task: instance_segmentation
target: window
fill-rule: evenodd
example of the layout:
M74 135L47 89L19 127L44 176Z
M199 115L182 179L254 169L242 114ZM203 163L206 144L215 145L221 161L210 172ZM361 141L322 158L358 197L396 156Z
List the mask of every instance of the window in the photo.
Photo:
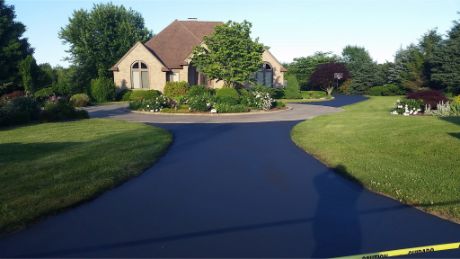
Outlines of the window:
M273 85L273 70L270 64L266 63L265 62L262 66L262 68L257 72L256 73L255 77L257 84L264 85L268 87L272 87Z
M170 72L169 75L169 81L173 82L177 82L180 81L179 74L178 72Z
M140 61L137 61L132 64L131 69L131 81L132 83L131 87L135 89L138 88L149 88L149 81L148 68L146 64Z

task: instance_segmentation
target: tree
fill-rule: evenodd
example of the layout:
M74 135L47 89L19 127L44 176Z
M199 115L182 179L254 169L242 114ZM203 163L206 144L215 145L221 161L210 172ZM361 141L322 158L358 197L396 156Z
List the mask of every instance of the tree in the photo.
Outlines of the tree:
M25 26L21 23L14 20L16 16L15 17L14 7L5 4L4 0L0 0L0 85L4 86L20 83L21 79L18 70L18 66L21 60L22 60L33 53L33 49L31 49L27 39L22 37L22 36L25 31Z
M405 49L401 49L396 53L395 58L395 65L399 75L399 82L406 90L415 91L427 86L427 80L423 72L425 61L424 55L419 48L415 45L411 44Z
M442 36L438 33L436 29L432 29L425 33L419 41L418 46L424 58L424 62L422 70L423 78L427 81L423 84L432 88L440 88L435 82L431 80L431 74L433 66L432 62L434 55L435 51L440 47L442 40Z
M39 73L39 68L35 60L32 55L28 55L25 59L20 62L19 67L19 72L21 76L22 81L22 85L24 89L27 94L33 94L37 89L37 76Z
M264 45L258 42L258 39L252 40L250 36L252 24L246 21L239 23L230 21L225 24L216 26L213 34L204 37L204 44L194 48L191 63L201 72L208 76L210 79L223 80L225 87L233 87L250 81L256 71L260 69L262 65L262 55L264 51Z
M287 75L286 80L287 78L287 85L285 89L284 90L284 98L289 99L298 99L302 98L301 91L300 93L300 88L299 84L295 75Z
M138 41L145 41L152 36L151 32L145 28L143 19L140 13L136 12L131 9L127 9L123 6L117 6L110 3L108 4L96 4L90 12L82 9L75 11L69 20L69 24L60 30L59 37L70 46L68 51L70 55L69 59L74 65L78 67L80 80L88 86L90 79L100 76L111 76L108 69L118 60Z
M363 94L371 87L377 85L381 82L381 77L379 76L379 72L377 63L373 61L368 52L365 48L356 46L348 46L343 49L342 54L342 60L345 64L350 73L353 80L350 86L350 92L356 94Z
M293 62L287 66L288 68L289 74L295 75L302 89L307 89L309 80L311 75L315 70L318 65L321 64L333 62L337 62L340 58L338 56L333 54L330 52L315 52L314 54L309 56L305 57L294 58Z
M327 63L318 65L316 69L311 76L309 84L316 88L322 89L322 90L326 91L329 96L332 94L333 89L337 87L342 82L350 78L349 72L347 68L344 64L340 63Z
M441 43L438 48L435 49L431 63L432 67L431 72L431 78L432 82L436 84L441 88L445 89L452 92L456 94L460 93L460 22L458 21L454 21L454 25L451 29L448 34L448 38Z

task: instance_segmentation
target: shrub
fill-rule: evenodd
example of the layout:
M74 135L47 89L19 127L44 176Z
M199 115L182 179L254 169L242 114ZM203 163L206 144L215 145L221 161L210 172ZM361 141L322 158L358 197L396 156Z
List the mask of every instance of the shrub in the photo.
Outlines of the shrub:
M218 89L216 92L216 102L221 103L225 103L230 105L234 105L239 104L240 98L238 91L236 89L228 87L226 87L224 88Z
M397 114L409 116L410 115L416 115L421 112L423 107L423 103L421 100L411 99L403 99L397 101L394 108L392 112L392 114Z
M287 76L287 85L285 89L284 90L284 98L289 99L301 99L302 97L300 91L300 87L296 77L294 76L296 75L291 75Z
M158 112L165 108L170 108L175 106L175 104L173 100L168 97L161 95L154 98L137 100L131 101L129 105L129 108L135 110L140 110L154 112Z
M394 84L386 84L386 85L370 87L367 93L367 94L373 96L387 96L404 95L405 93L405 91L396 85Z
M175 98L180 96L184 96L187 94L188 86L187 82L183 81L179 81L181 82L167 82L164 88L164 95L170 98Z
M114 100L115 94L115 86L113 81L109 78L103 77L99 77L99 78L91 80L91 85L90 89L91 97L97 102L105 102Z
M282 108L286 107L286 104L283 102L280 101L276 101L273 103L273 107L276 108Z
M54 95L54 89L51 87L47 87L39 90L34 93L34 97L39 100L44 100Z
M437 110L431 110L431 108L427 107L425 113L425 114L430 115L445 117L448 116L460 116L460 104L454 103L445 102L441 102L437 104L436 109Z
M284 98L284 89L280 88L269 88L270 90L270 94L273 99L280 99Z
M24 91L17 90L10 93L6 94L5 94L0 97L3 99L13 99L19 97L21 97L25 95Z
M338 91L343 94L350 95L352 91L351 87L350 86L352 85L352 81L353 80L350 79L346 80L339 86Z
M459 104L460 106L460 95L459 95L455 97L453 97L452 103L455 104Z
M156 90L136 90L134 91L128 92L124 95L128 95L127 97L123 96L123 99L127 98L130 101L149 99L153 99L158 97L161 96L161 92Z
M129 101L129 98L132 92L132 90L124 88L118 91L116 91L115 100L118 101Z
M240 104L233 105L225 103L217 103L214 107L218 113L234 113L247 112L250 110L247 106Z
M326 98L327 96L326 92L322 91L301 91L301 95L303 99L315 99Z
M88 113L83 110L77 110L68 102L61 99L56 101L50 101L46 103L43 110L40 115L40 120L46 122L65 121L70 120L81 119L85 119L89 118Z
M424 104L429 106L433 109L438 105L436 104L443 102L447 102L448 100L444 94L442 92L434 90L424 90L420 91L414 92L406 94L407 99L422 100Z
M213 99L211 95L207 94L202 94L204 95L198 95L190 97L187 102L188 105L190 110L193 111L203 112L208 111L211 109L213 103Z
M39 118L40 111L40 107L36 101L32 98L28 97L18 97L7 101L5 105L0 108L0 126L9 126L22 124L29 123L35 121Z
M210 95L214 94L214 90L210 88L200 85L194 85L189 88L187 92L187 97L198 96L206 94Z
M70 97L70 104L74 106L75 107L84 107L88 105L90 100L89 99L88 95L83 93L79 93L81 94L75 94Z
M266 92L261 92L255 91L251 93L254 95L254 100L253 98L254 104L250 107L254 107L261 110L270 110L272 107L275 101L275 100L271 98L270 94Z

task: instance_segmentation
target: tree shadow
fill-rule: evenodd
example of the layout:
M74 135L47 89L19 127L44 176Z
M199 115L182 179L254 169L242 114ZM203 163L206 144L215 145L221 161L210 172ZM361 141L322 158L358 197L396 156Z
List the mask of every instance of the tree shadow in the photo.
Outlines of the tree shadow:
M14 142L10 143L0 143L0 163L13 162L17 162L34 160L57 152L61 150L81 144L81 142L59 142L37 143L23 143Z
M441 119L448 122L458 125L460 125L460 116L455 117L451 116L453 117L438 117Z
M447 133L450 135L456 138L460 139L460 132L456 133Z
M348 174L343 175L359 184L353 184L348 181L344 181L342 176L326 171L319 174L314 179L314 186L318 196L317 206L314 218L313 231L314 238L316 245L311 257L319 258L337 256L345 254L352 254L360 252L362 243L361 239L360 212L357 208L356 203L364 190L359 181ZM333 171L346 172L345 166L339 164Z

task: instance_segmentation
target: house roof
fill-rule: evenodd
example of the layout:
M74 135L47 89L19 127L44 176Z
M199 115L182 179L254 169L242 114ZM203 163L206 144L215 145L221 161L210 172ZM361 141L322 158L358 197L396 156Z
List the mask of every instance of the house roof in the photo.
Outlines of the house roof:
M202 43L204 36L212 34L214 31L215 26L223 24L222 22L214 22L190 20L184 21L175 20L158 34L153 37L144 44L153 54L159 58L166 67L170 69L177 68L182 68L184 62L191 53L194 47Z

